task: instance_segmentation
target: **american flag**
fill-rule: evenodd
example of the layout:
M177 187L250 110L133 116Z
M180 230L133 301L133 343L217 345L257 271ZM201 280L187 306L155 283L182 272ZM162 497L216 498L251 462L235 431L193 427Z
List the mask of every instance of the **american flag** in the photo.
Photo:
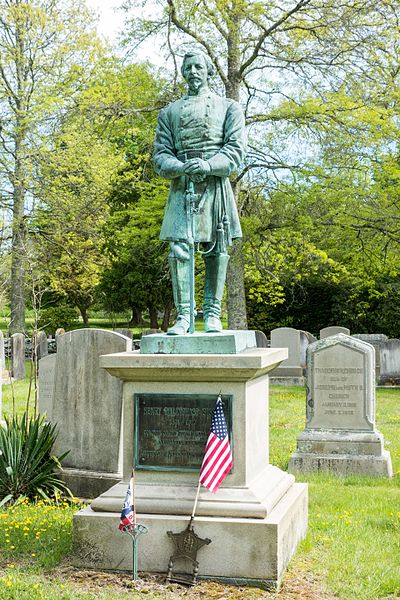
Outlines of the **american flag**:
M120 531L124 531L124 527L130 525L134 525L136 522L136 514L133 499L133 475L130 480L124 502L123 508L121 512L119 527Z
M200 472L200 483L211 491L215 493L226 476L232 467L233 463L227 428L224 415L222 400L220 394L216 403L212 419L211 427Z

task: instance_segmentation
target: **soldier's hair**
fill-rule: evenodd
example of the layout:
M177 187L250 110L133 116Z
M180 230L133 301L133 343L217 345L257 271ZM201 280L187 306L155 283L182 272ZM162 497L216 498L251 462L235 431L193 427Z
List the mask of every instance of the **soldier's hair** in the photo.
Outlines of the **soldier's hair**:
M184 55L181 67L181 72L183 76L183 73L185 62L188 59L195 56L199 56L202 57L207 67L208 77L209 78L213 76L215 72L215 68L208 55L200 50L194 49L190 50Z

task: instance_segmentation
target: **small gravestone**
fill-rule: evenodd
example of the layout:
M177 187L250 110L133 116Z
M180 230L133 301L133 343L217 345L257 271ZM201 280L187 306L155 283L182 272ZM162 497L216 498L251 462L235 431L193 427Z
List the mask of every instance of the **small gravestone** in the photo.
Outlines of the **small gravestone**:
M380 385L400 385L400 339L389 339L380 345L380 374L379 381Z
M305 381L304 377L306 361L306 350L311 341L316 339L307 332L287 327L275 329L271 331L271 348L288 348L288 359L282 362L280 366L271 373L271 384L296 385L304 385Z
M46 413L48 421L52 421L52 411L54 395L54 385L56 361L56 354L52 354L43 357L40 361L40 365L38 381L38 385L39 411L41 415Z
M52 422L58 424L58 436L53 448L56 455L70 450L63 462L65 478L77 496L91 497L109 487L121 477L122 471L120 451L122 431L122 382L115 378L99 367L99 356L108 354L124 352L131 350L132 344L131 340L115 332L97 329L81 329L65 333L57 338L57 349L54 379L54 394L51 408L48 412Z
M307 379L306 426L305 431L298 436L297 450L289 462L290 472L330 471L342 475L356 474L391 477L392 473L390 454L383 447L383 437L375 428L375 394L374 373L375 369L374 348L370 344L342 334L312 343L307 352Z
M270 347L270 345L267 337L263 331L256 330L255 332L256 342L256 347L259 348L266 348Z
M25 378L25 337L23 333L16 333L11 336L11 350L12 378L15 380L21 380Z
M350 335L350 331L348 328L340 326L330 326L320 330L320 339L324 339L328 337L336 335L340 333L342 333L346 335Z
M379 381L380 373L380 365L381 367L380 354L382 345L388 340L388 336L384 334L352 334L352 337L356 338L371 344L375 349L375 357L376 377Z
M132 339L133 335L132 331L130 329L126 328L122 328L120 329L116 329L115 332L125 336L131 339Z
M39 361L44 357L48 355L48 342L46 334L44 331L37 331L32 342L35 344L36 356Z

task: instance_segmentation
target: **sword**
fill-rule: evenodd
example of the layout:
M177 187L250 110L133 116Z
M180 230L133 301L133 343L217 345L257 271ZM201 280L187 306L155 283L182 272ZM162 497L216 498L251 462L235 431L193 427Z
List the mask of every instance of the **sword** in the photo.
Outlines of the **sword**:
M187 177L186 189L185 196L188 231L187 240L189 247L189 259L190 281L190 316L189 333L194 333L195 329L194 321L195 313L195 241L196 237L195 224L195 215L198 211L196 204L199 195L195 193L194 182Z

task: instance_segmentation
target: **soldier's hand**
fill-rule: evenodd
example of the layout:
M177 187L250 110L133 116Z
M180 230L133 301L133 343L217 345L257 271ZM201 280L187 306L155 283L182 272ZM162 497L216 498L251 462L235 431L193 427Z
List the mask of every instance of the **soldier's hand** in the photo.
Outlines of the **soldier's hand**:
M186 174L190 176L195 175L200 175L204 176L210 173L211 168L208 162L200 158L195 158L187 161L184 165L184 170Z

